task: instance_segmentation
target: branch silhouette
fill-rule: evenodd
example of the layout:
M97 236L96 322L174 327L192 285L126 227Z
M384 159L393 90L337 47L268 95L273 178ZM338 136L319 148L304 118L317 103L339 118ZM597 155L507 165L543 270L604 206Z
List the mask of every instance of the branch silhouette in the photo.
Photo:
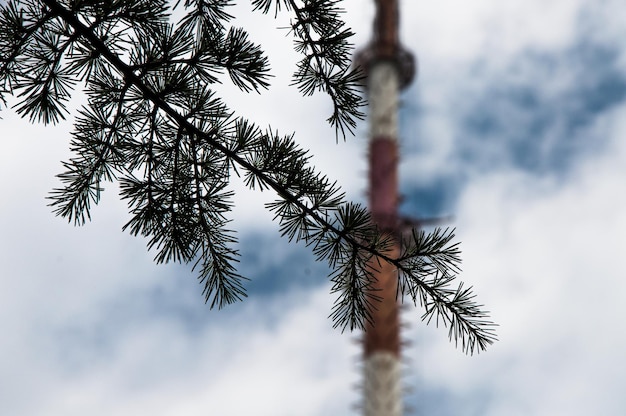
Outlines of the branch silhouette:
M18 97L17 112L33 121L56 124L67 112L65 106L75 85L83 81L89 100L77 115L71 146L75 157L64 163L65 172L59 175L64 187L53 190L50 199L54 212L79 225L90 219L90 204L99 202L102 181L118 181L133 218L122 228L149 238L148 249L157 249L156 262L193 262L204 285L203 294L212 307L221 307L245 298L245 278L237 272L238 253L234 231L227 229L232 193L228 188L230 174L242 176L248 188L274 191L278 198L266 206L274 214L283 236L310 246L317 259L331 265L331 292L338 295L330 315L336 328L347 329L363 328L379 298L372 286L376 265L385 262L395 265L400 281L398 297L408 296L424 308L423 320L449 326L449 337L467 353L481 351L496 340L493 324L469 287L453 286L460 263L459 243L453 243L454 231L437 229L429 234L415 230L404 237L402 254L397 259L388 254L393 236L376 228L364 207L346 200L338 185L312 168L309 153L296 144L294 137L262 129L228 109L211 88L226 71L234 84L246 93L269 88L270 66L261 48L250 41L245 29L225 27L231 17L226 11L227 1L184 1L185 15L177 24L170 23L166 1L29 0L8 2L0 11L1 100L8 94ZM255 0L252 7L266 14L271 8L293 12L292 31L297 38L295 48L304 55L292 81L304 95L324 90L333 101L334 111L329 121L339 135L353 130L363 104L356 91L361 75L350 69L351 34L338 17L341 11L334 0L310 2Z

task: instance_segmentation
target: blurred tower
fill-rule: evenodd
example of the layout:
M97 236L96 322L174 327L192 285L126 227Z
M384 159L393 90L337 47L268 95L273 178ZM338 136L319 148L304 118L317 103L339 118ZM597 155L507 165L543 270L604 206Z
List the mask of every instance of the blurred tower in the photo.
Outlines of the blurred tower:
M399 201L398 186L398 92L410 84L415 74L415 65L413 56L402 48L398 39L398 23L399 17L398 0L375 0L376 8L373 39L369 46L357 54L355 65L360 65L367 75L367 89L369 105L369 205L373 220L383 232L393 235L397 242L388 254L396 258L400 252L399 220L397 209ZM371 265L376 269L378 295L383 301L376 303L377 310L373 311L373 325L367 325L364 336L363 362L364 366L364 397L363 408L365 416L399 416L403 414L401 375L399 312L397 297L398 276L396 270L389 263L376 263Z

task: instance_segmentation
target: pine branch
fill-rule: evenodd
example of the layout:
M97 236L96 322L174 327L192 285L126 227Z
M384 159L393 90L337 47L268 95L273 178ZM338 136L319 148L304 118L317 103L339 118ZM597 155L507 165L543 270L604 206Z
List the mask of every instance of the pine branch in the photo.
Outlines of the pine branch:
M339 187L308 165L309 154L300 148L291 137L263 131L247 121L234 116L210 89L221 69L228 70L233 82L245 91L265 87L268 67L260 49L249 42L244 31L228 31L223 25L227 1L186 1L191 11L175 30L161 8L152 15L144 13L146 5L138 1L118 3L42 0L45 7L36 8L37 1L26 2L38 12L30 17L45 19L24 41L0 50L2 59L18 60L39 47L41 56L52 57L52 68L68 80L62 89L51 82L29 89L23 102L45 95L53 102L61 102L77 80L86 80L89 107L80 113L71 147L78 156L65 164L67 172L60 176L66 187L51 194L56 213L81 224L90 214L90 202L98 203L102 181L120 180L122 198L128 201L132 218L123 228L149 238L148 247L158 250L156 261L196 262L207 302L220 308L246 296L242 278L234 267L239 254L232 246L237 240L227 227L232 193L227 190L230 171L243 176L247 187L273 190L279 198L266 206L274 213L284 237L310 245L318 260L327 261L331 267L332 292L338 295L331 314L335 327L356 329L371 321L371 310L379 299L373 288L375 265L387 261L400 271L399 297L408 294L425 308L423 319L450 325L449 334L467 353L483 349L495 340L491 324L468 288L450 288L460 259L453 232L411 233L399 259L387 255L393 239L373 226L369 213L359 205L346 203ZM45 120L54 118L55 110L40 104L22 104L22 114ZM8 64L1 75L18 86L27 75L25 68ZM307 16L315 16L336 2L305 2ZM330 58L317 48L310 57L323 63L343 57L343 53ZM311 37L302 44L320 45L324 43ZM258 1L257 5L268 11L269 2ZM3 16L17 20L18 14L3 12ZM233 38L231 46L224 47L223 39ZM313 23L301 21L299 29ZM291 1L283 3L285 7L295 7ZM338 88L350 88L338 81Z
M2 91L0 91L0 98L6 106L6 102L2 93L6 92L12 93L15 80L7 76L17 71L17 58L21 54L26 43L35 33L53 17L51 13L48 12L34 19L34 24L28 25L24 18L24 13L19 10L14 3L10 3L3 7L0 16L0 25L6 30L0 31L0 61L2 65L0 68L0 81L2 84ZM31 10L29 14L34 14L34 10Z
M252 0L254 8L268 14L273 1L275 1L275 13L283 8L294 12L295 18L291 24L291 31L297 39L295 49L304 55L298 64L292 80L303 95L311 95L318 91L327 92L333 103L333 114L326 120L335 127L337 139L340 135L345 139L346 133L351 134L356 126L356 120L363 119L365 115L359 110L364 104L364 100L359 93L359 89L362 85L363 75L359 68L350 69L350 55L353 47L347 40L354 35L349 29L344 29L344 23L338 16L345 11L338 7L338 0L303 0L298 4L295 0Z

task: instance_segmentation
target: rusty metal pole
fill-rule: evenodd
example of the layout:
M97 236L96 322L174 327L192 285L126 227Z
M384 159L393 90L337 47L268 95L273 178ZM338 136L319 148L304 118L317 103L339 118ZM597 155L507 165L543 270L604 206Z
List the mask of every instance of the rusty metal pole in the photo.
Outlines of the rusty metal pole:
M397 0L376 0L376 16L374 26L374 38L369 47L358 54L356 64L361 66L366 73L369 108L369 205L373 220L383 233L388 233L396 238L396 243L387 254L396 258L400 252L397 206L399 201L398 186L398 99L400 90L410 84L415 73L413 56L401 48L398 38L398 27L399 13ZM364 397L363 408L365 416L399 416L403 414L401 375L399 316L398 302L396 298L398 279L396 268L384 262L373 262L372 266L376 269L378 295L382 298L373 312L373 324L366 327L364 338Z

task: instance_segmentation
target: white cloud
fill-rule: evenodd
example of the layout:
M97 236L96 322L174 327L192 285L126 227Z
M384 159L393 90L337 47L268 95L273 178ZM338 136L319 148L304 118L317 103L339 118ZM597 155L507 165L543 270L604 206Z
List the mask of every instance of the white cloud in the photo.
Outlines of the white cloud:
M405 43L431 64L439 59L446 59L449 64L473 59L478 55L488 56L492 63L506 61L528 48L537 47L552 49L567 47L571 40L575 36L584 1L553 0L549 1L528 1L516 0L504 2L493 0L478 0L468 1L446 0L435 2L424 3L405 1L401 4L403 17L401 29Z
M599 96L610 93L607 76L619 74L620 65L625 68L621 40L624 35L621 8L614 2L593 3L581 1L519 2L486 1L464 2L448 1L427 3L403 2L403 44L419 58L420 68L418 80L404 95L405 113L403 137L404 148L412 151L402 158L403 179L417 186L423 186L440 177L470 176L472 170L503 167L511 163L511 141L532 143L540 157L554 157L556 146L568 140L573 149L586 131L572 131L572 125L577 122L584 126L584 119L597 103ZM468 126L468 116L473 116L478 123L485 122L485 128ZM467 163L468 152L480 160L472 165ZM618 93L620 86L612 88Z
M617 414L623 411L620 389L625 380L626 367L620 357L626 346L626 336L619 329L622 325L622 305L626 295L626 287L622 281L624 269L620 254L626 244L626 215L623 208L626 203L625 167L626 153L623 139L626 135L626 126L623 121L626 105L597 121L596 129L612 136L612 146L601 155L590 158L576 170L572 180L564 183L517 172L502 172L473 180L464 193L459 205L457 225L463 242L463 280L474 285L481 301L486 304L499 324L498 333L501 340L485 354L471 358L463 357L447 345L442 333L431 329L414 331L414 337L428 339L418 353L424 358L413 371L423 375L426 384L448 389L451 395L473 403L484 398L483 392L490 392L490 401L484 404L488 415L513 414Z
M95 343L83 342L89 331L103 328L112 317L98 316L90 322L81 322L76 329L83 332L79 337L53 340L58 344L66 344L70 357L64 355L57 345L41 343L68 322L51 321L48 328L40 328L44 334L31 332L19 337L23 347L33 342L37 348L13 351L18 363L3 362L2 372L14 382L3 390L3 405L17 414L37 414L42 413L72 415L88 413L96 415L148 413L162 415L186 414L195 415L206 414L235 415L251 413L260 415L321 414L340 411L348 407L354 396L351 392L353 382L352 357L356 352L349 338L333 330L325 315L331 305L326 287L305 293L292 292L284 300L275 300L270 304L251 299L231 313L209 314L201 330L189 333L178 320L165 316L145 316L138 310L125 310L124 321L114 328L109 328ZM80 366L70 365L77 353L86 355ZM96 306L88 314L102 315L108 309ZM38 400L29 400L19 393L27 389ZM34 306L24 304L24 309Z

